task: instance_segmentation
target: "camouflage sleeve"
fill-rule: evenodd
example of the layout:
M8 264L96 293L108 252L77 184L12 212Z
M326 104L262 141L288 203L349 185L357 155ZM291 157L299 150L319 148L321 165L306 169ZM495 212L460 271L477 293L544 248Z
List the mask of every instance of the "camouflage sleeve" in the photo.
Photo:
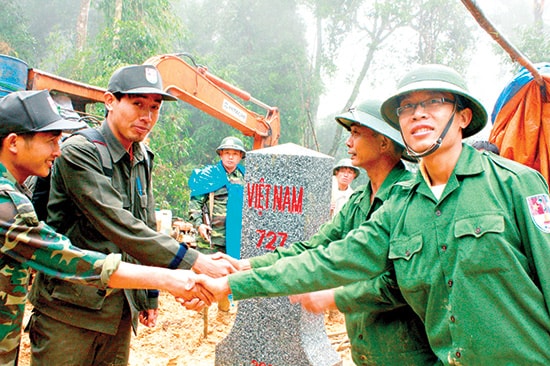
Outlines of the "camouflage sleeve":
M38 220L31 203L25 195L15 191L4 191L0 196L0 235L3 241L0 251L3 255L24 265L53 276L74 282L104 288L120 262L120 257L114 256L107 258L105 254L83 250L73 246L67 238L55 232L52 228Z
M196 227L200 226L203 222L203 217L202 208L206 202L208 195L199 195L197 196L191 196L189 203L189 221Z

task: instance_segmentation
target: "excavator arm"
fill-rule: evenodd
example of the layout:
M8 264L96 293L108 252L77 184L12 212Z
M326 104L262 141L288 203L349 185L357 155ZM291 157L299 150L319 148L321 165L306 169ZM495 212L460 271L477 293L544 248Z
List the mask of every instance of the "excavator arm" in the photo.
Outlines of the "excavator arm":
M192 66L176 55L159 55L146 60L143 64L151 64L157 67L162 77L165 90L169 92L184 102L188 103L238 130L244 135L253 137L253 149L277 145L280 134L280 116L278 108L269 106L253 97L248 93L230 84L210 73L204 66ZM91 103L104 102L104 95L105 89L67 79L35 69L29 69L27 86L27 90L40 90L45 89L67 95L71 100L76 111L84 112L86 104ZM265 117L245 107L230 94L250 102L266 110Z
M246 136L252 136L254 140L253 149L276 145L280 136L280 115L277 107L271 107L253 97L248 93L228 83L212 74L204 66L192 66L176 55L159 55L149 59L143 64L151 64L157 67L162 77L164 86L167 91L178 98L209 114L240 131ZM248 109L235 99L231 94L235 95L243 100L251 102L266 110L265 117Z

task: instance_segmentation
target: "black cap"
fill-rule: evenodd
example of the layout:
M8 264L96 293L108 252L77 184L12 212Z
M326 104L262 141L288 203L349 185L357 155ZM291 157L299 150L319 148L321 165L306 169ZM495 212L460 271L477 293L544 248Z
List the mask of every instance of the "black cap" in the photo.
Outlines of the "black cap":
M175 101L177 98L163 91L162 79L156 67L152 65L132 65L119 68L114 72L109 81L107 89L110 93L137 94L157 94L162 96L164 100Z
M39 91L22 91L10 93L0 99L0 135L5 135L11 133L19 133L40 132L53 131L74 130L83 128L87 126L84 122L73 121L67 120L61 117L58 111L57 106L47 90Z

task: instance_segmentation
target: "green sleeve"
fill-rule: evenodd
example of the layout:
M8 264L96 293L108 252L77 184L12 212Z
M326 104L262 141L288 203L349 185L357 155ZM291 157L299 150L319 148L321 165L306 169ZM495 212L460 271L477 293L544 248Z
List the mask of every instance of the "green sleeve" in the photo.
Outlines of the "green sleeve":
M261 256L255 257L249 259L252 268L257 268L271 265L281 258L289 257L298 255L305 251L316 248L320 246L325 246L336 240L342 239L345 234L344 230L346 221L343 208L332 220L322 225L317 232L307 241L299 241L292 244L287 248L278 248L274 251Z
M334 293L336 305L339 310L344 313L362 312L373 313L384 311L388 311L400 306L405 303L397 284L396 280L390 275L389 271L372 280L353 283L336 289Z
M510 199L514 201L515 216L518 222L519 233L522 237L521 241L525 247L525 253L530 269L533 274L536 283L540 284L541 291L545 299L547 311L550 312L550 263L548 256L550 249L550 227L545 227L541 224L537 222L531 213L531 207L529 207L529 201L537 197L543 198L546 195L546 200L550 200L548 196L548 186L542 175L536 172L526 170L518 179L507 183L509 187L515 187L509 191L514 196ZM550 209L548 201L545 209Z
M229 276L229 285L234 298L239 300L254 297L263 297L284 296L332 288L358 281L371 279L382 274L391 268L391 263L388 259L389 241L389 233L387 229L391 220L390 205L386 204L374 214L370 220L364 223L357 229L350 232L344 239L334 242L327 246L318 247L304 252L297 256L285 258L268 267L259 268L234 274Z

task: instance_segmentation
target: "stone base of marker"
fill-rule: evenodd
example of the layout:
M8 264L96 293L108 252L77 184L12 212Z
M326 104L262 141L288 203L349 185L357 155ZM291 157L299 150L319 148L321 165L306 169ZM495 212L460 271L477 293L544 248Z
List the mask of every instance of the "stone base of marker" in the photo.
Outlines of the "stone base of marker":
M293 242L307 239L317 231L318 227L329 219L333 158L293 144L286 144L247 153L244 195L241 258L247 258L264 254L280 246L288 247ZM235 321L229 335L216 346L216 366L308 366L339 366L343 364L337 352L333 349L327 336L322 315L315 315L303 310L300 305L291 305L287 296L239 301Z

